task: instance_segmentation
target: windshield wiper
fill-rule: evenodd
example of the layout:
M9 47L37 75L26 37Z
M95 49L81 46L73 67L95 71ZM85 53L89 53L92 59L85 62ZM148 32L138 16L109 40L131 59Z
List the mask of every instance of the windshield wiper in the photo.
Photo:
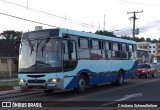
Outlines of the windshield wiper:
M42 58L43 56L43 52L46 47L46 46L50 40L50 37L47 37L43 45L42 46Z
M34 47L33 49L34 45L34 42L33 45L29 39L28 40L28 41L30 48L31 51L30 56L32 55L32 51L34 51Z

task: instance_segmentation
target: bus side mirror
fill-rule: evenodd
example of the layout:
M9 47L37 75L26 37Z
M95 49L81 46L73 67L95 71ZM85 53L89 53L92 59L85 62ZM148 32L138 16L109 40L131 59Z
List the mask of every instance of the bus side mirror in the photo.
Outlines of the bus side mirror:
M73 41L68 41L68 45L69 53L73 53L73 49L74 43Z

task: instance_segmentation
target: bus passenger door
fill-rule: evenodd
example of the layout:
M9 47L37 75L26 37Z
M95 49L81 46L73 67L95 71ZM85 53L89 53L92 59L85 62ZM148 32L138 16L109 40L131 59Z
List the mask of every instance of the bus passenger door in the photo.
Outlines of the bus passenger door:
M76 73L75 71L74 73L74 71L76 67L78 62L77 60L76 45L75 41L71 40L64 40L63 43L63 64L64 80L64 88L73 88L69 86L74 86L72 85L76 83L72 83L75 81L74 77Z

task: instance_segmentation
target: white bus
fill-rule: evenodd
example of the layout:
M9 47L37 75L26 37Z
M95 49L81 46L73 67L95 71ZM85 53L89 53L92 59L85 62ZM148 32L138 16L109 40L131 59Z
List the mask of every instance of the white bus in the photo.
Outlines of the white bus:
M18 70L19 74L18 76L20 80L19 84L22 89L29 88L33 89L37 88L41 89L48 93L58 89L64 90L67 89L73 89L79 92L85 91L86 86L102 84L103 83L111 82L118 85L122 85L124 80L124 79L133 78L136 76L137 68L138 61L136 59L137 57L136 42L129 40L107 36L105 36L89 33L60 28L54 29L47 29L35 31L24 33L21 39L20 49L19 56L19 68Z

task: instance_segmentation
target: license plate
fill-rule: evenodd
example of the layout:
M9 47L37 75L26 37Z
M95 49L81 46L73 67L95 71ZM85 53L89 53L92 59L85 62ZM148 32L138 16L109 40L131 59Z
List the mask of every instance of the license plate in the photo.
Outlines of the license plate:
M47 86L54 86L56 85L52 83L48 83Z

